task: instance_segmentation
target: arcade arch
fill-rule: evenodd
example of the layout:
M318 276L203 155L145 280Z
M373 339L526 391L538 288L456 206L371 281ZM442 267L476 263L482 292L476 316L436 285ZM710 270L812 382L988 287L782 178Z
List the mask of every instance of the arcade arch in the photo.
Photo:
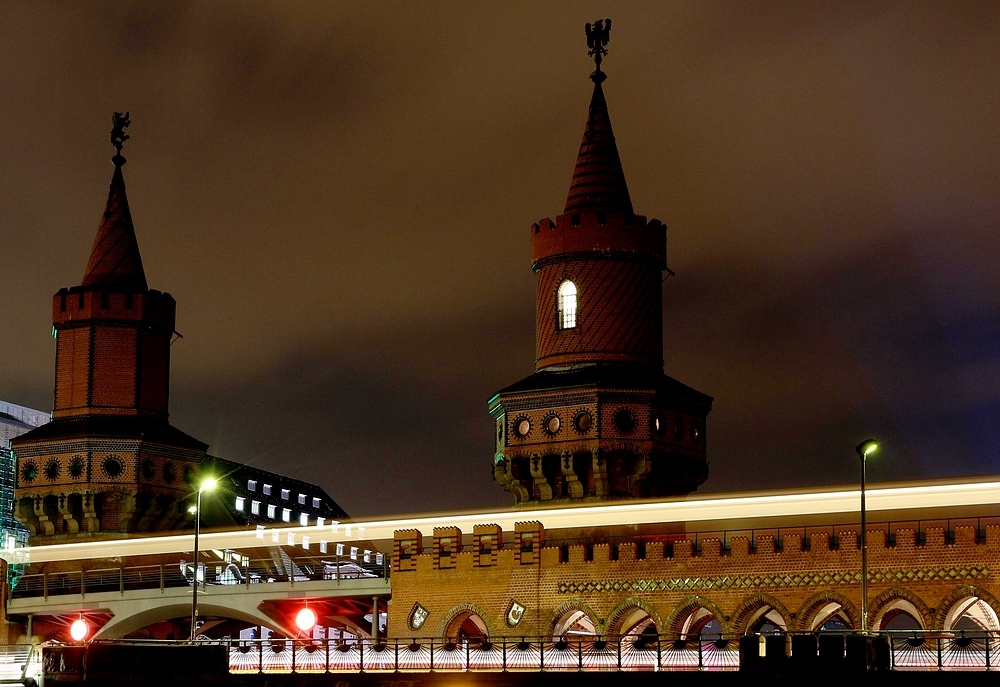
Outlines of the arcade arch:
M855 629L860 627L860 615L852 602L844 596L836 592L830 591L823 591L812 596L805 602L796 614L798 621L798 629L806 631Z
M599 625L594 612L590 607L580 601L571 601L563 604L554 611L550 618L549 626L553 637L569 637L584 638L597 637Z
M998 621L998 603L997 599L984 590L970 585L956 589L942 600L939 614L942 630L988 631L1000 631L1000 621Z
M929 625L930 611L924 602L916 595L906 589L896 588L882 593L871 602L870 607L871 628L879 630L911 630L926 629Z
M666 631L672 635L684 637L692 637L702 634L721 634L729 631L729 625L720 609L711 601L699 596L692 596L679 603L671 613L666 624Z
M438 635L449 638L477 640L484 640L494 634L492 624L483 610L474 604L466 603L455 607L446 614L439 627Z
M790 616L784 605L774 597L766 594L757 594L743 600L732 615L732 625L735 631L740 634L748 634L762 632L787 631L790 624Z
M639 598L631 597L619 603L609 614L607 624L609 635L627 636L656 635L661 624L658 614L651 604Z

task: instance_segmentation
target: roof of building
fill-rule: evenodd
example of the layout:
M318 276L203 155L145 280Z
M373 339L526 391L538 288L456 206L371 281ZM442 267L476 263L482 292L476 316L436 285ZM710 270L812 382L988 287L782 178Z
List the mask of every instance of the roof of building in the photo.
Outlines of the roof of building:
M148 289L126 193L121 164L116 164L109 190L107 204L95 239L82 284L86 287L100 287L144 291Z
M138 416L98 415L87 415L78 417L60 418L43 425L17 438L15 443L77 439L91 437L112 437L118 439L129 439L142 440L164 445L201 451L207 450L208 445L190 436L161 419Z
M213 456L207 456L201 467L202 474L213 474L220 484L215 494L229 512L230 517L240 526L268 525L273 526L284 522L301 524L304 515L313 525L321 518L328 522L347 519L347 513L318 485L286 476L256 467Z
M654 390L672 397L688 400L695 403L711 405L712 397L688 386L654 368L642 365L617 363L595 363L574 366L563 369L543 369L501 390L499 394L594 387L617 389Z
M616 144L606 101L600 79L596 79L584 133L569 191L564 214L598 213L632 215L633 208Z

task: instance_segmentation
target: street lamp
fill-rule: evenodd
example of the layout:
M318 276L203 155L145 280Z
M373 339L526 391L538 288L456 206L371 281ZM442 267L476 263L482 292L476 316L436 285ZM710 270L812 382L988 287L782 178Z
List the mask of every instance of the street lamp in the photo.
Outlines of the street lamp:
M217 481L212 478L208 478L201 482L197 494L196 505L189 510L195 517L194 550L193 588L190 636L192 643L196 638L198 609L197 605L199 560L199 541L202 492L211 491L217 487Z
M868 633L868 584L866 515L865 492L866 470L866 460L869 454L873 453L879 446L874 439L869 439L862 442L855 448L860 459L861 475L860 483L861 487L861 539L862 571L861 612L862 633Z

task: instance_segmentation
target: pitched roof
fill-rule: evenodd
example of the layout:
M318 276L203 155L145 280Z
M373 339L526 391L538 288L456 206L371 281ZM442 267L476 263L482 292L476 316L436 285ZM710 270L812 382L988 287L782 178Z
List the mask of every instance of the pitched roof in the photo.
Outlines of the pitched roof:
M116 164L110 187L106 208L101 221L82 283L86 287L107 287L143 291L148 289L127 199L125 185L120 164Z
M564 214L600 213L632 215L633 209L610 120L608 109L600 79L595 78L595 85L583 138L570 187Z

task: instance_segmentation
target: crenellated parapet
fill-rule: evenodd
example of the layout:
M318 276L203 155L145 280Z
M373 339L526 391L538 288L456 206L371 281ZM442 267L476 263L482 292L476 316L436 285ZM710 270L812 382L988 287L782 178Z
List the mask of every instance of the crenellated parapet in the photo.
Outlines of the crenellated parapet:
M433 547L422 547L420 533L414 530L396 532L390 634L401 636L421 636L453 608L476 608L490 616L484 620L502 636L550 633L556 609L574 607L589 608L599 626L624 605L654 609L663 633L680 632L689 618L681 608L698 607L701 620L708 617L706 609L718 609L720 628L740 632L767 616L791 629L814 629L826 613L849 625L860 606L860 555L857 526L734 533L579 538L580 532L546 532L540 522L524 522L505 532L495 525L476 526L470 538L454 527L435 530ZM935 627L945 599L964 588L975 589L982 599L1000 597L995 571L1000 569L1000 525L948 527L944 522L919 527L905 524L887 529L882 525L868 530L870 604L875 622L891 616L892 608L921 609L927 627ZM433 620L420 631L406 625L407 615L417 603ZM506 622L512 609L519 609L517 623ZM466 541L459 550L453 544Z

